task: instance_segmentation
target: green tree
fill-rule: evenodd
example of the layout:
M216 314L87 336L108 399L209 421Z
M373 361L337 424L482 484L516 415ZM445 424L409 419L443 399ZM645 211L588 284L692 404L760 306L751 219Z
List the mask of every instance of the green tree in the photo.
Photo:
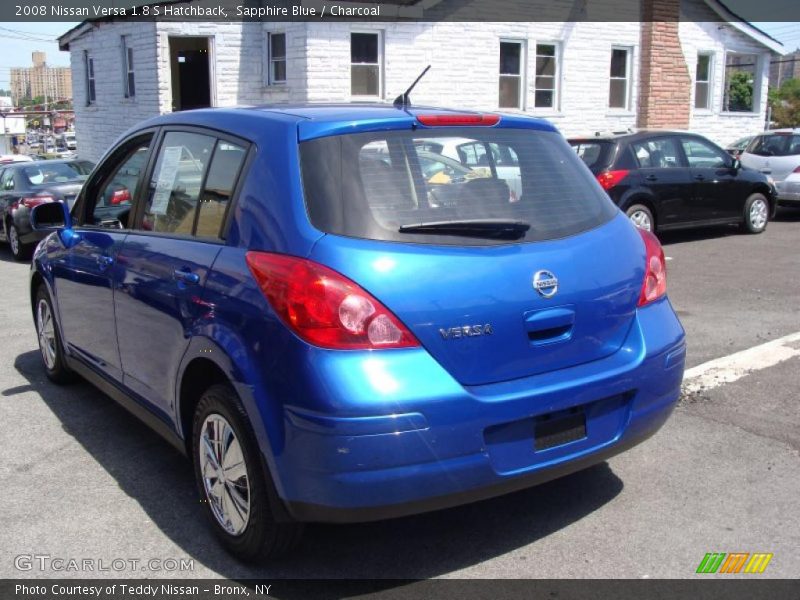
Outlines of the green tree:
M774 121L777 127L795 127L800 126L800 79L795 78L784 81L780 88L770 90L769 95L769 100L772 111L772 121Z
M730 74L728 81L728 106L727 110L737 112L749 112L753 110L753 75L746 71L735 71Z

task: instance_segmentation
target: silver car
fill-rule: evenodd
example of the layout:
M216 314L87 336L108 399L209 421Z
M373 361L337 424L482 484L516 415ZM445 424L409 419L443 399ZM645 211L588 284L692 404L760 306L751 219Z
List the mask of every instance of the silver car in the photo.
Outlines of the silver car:
M757 135L750 143L740 158L742 164L747 167L758 170L772 178L776 187L779 204L800 205L800 128L774 130Z

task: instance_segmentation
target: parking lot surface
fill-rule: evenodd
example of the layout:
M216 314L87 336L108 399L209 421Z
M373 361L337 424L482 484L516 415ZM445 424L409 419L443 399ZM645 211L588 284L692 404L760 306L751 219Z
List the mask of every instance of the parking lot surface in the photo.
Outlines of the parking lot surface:
M40 367L28 295L27 265L14 263L6 248L0 248L0 440L0 475L3 481L3 509L0 513L0 577L223 577L416 578L441 577L522 578L591 577L692 577L706 552L768 552L774 555L762 577L800 577L800 374L800 359L796 356L686 396L665 427L646 443L597 467L526 491L446 511L371 524L311 526L295 555L263 567L244 566L224 553L206 525L187 460L103 394L83 383L61 388L49 383ZM800 211L783 210L762 236L746 236L726 227L662 235L669 272L669 295L687 331L689 368L800 331L797 302L800 297ZM45 569L18 570L20 555L111 562L115 559L140 561L136 566L102 572L68 572ZM194 568L181 571L149 569L141 563L152 560L190 560Z

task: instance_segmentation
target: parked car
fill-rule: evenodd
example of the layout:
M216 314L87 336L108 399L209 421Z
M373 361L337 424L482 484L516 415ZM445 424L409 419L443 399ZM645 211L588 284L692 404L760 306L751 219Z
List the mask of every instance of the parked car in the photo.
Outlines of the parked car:
M25 260L29 258L34 246L44 235L31 229L29 217L30 211L33 207L46 202L65 202L69 207L73 205L81 186L93 167L93 163L85 160L64 160L34 161L30 160L26 162L17 162L0 167L0 212L3 222L0 228L0 240L8 243L13 256L18 260Z
M9 164L13 163L24 162L29 162L33 160L32 158L26 155L20 154L2 154L0 157L0 166Z
M570 143L612 199L638 227L651 231L710 225L739 224L745 232L762 233L776 210L775 190L765 175L746 168L711 141L701 136L685 132L653 131L640 131L628 134L570 139Z
M742 153L749 143L750 143L754 136L746 136L738 139L732 143L728 145L725 149L731 156L735 158L739 158Z
M800 128L776 130L759 135L754 138L741 156L742 164L748 167L759 171L773 178L777 192L777 196L779 204L800 206Z
M112 148L87 180L71 213L58 202L34 207L32 217L36 231L52 231L33 254L30 292L44 370L55 383L79 373L139 416L191 458L203 506L218 537L231 552L246 559L278 555L297 543L304 521L357 522L417 513L507 493L585 468L645 440L665 422L679 397L685 355L684 332L667 298L664 254L655 236L632 226L609 200L553 126L539 119L391 106L316 106L209 109L161 115L133 129ZM508 185L500 176L440 179L431 184L418 159L420 138L433 145L453 136L518 156L522 194L510 203ZM427 203L429 185L453 187L447 206ZM108 198L123 194L130 200L111 220L105 211ZM385 143L389 160L375 153Z

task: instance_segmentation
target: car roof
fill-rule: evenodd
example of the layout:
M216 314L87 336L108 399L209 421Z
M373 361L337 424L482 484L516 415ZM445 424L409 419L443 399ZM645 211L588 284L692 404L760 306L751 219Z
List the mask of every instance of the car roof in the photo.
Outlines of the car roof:
M368 103L349 103L345 104L279 104L273 105L201 109L171 113L155 117L137 126L131 132L152 127L170 125L196 125L224 131L243 138L257 141L259 137L258 124L268 122L282 124L287 127L297 127L300 141L330 135L352 132L383 130L396 128L400 129L418 125L417 116L423 114L455 115L460 114L482 114L481 111L416 106L403 109L390 104ZM545 120L523 115L511 114L501 114L501 119L497 126L504 128L514 127L556 132L555 127Z
M664 129L643 129L629 132L614 132L604 133L598 132L595 134L583 136L569 136L568 142L581 142L585 143L595 141L611 142L616 141L636 140L657 135L687 135L700 136L700 134L684 130Z

